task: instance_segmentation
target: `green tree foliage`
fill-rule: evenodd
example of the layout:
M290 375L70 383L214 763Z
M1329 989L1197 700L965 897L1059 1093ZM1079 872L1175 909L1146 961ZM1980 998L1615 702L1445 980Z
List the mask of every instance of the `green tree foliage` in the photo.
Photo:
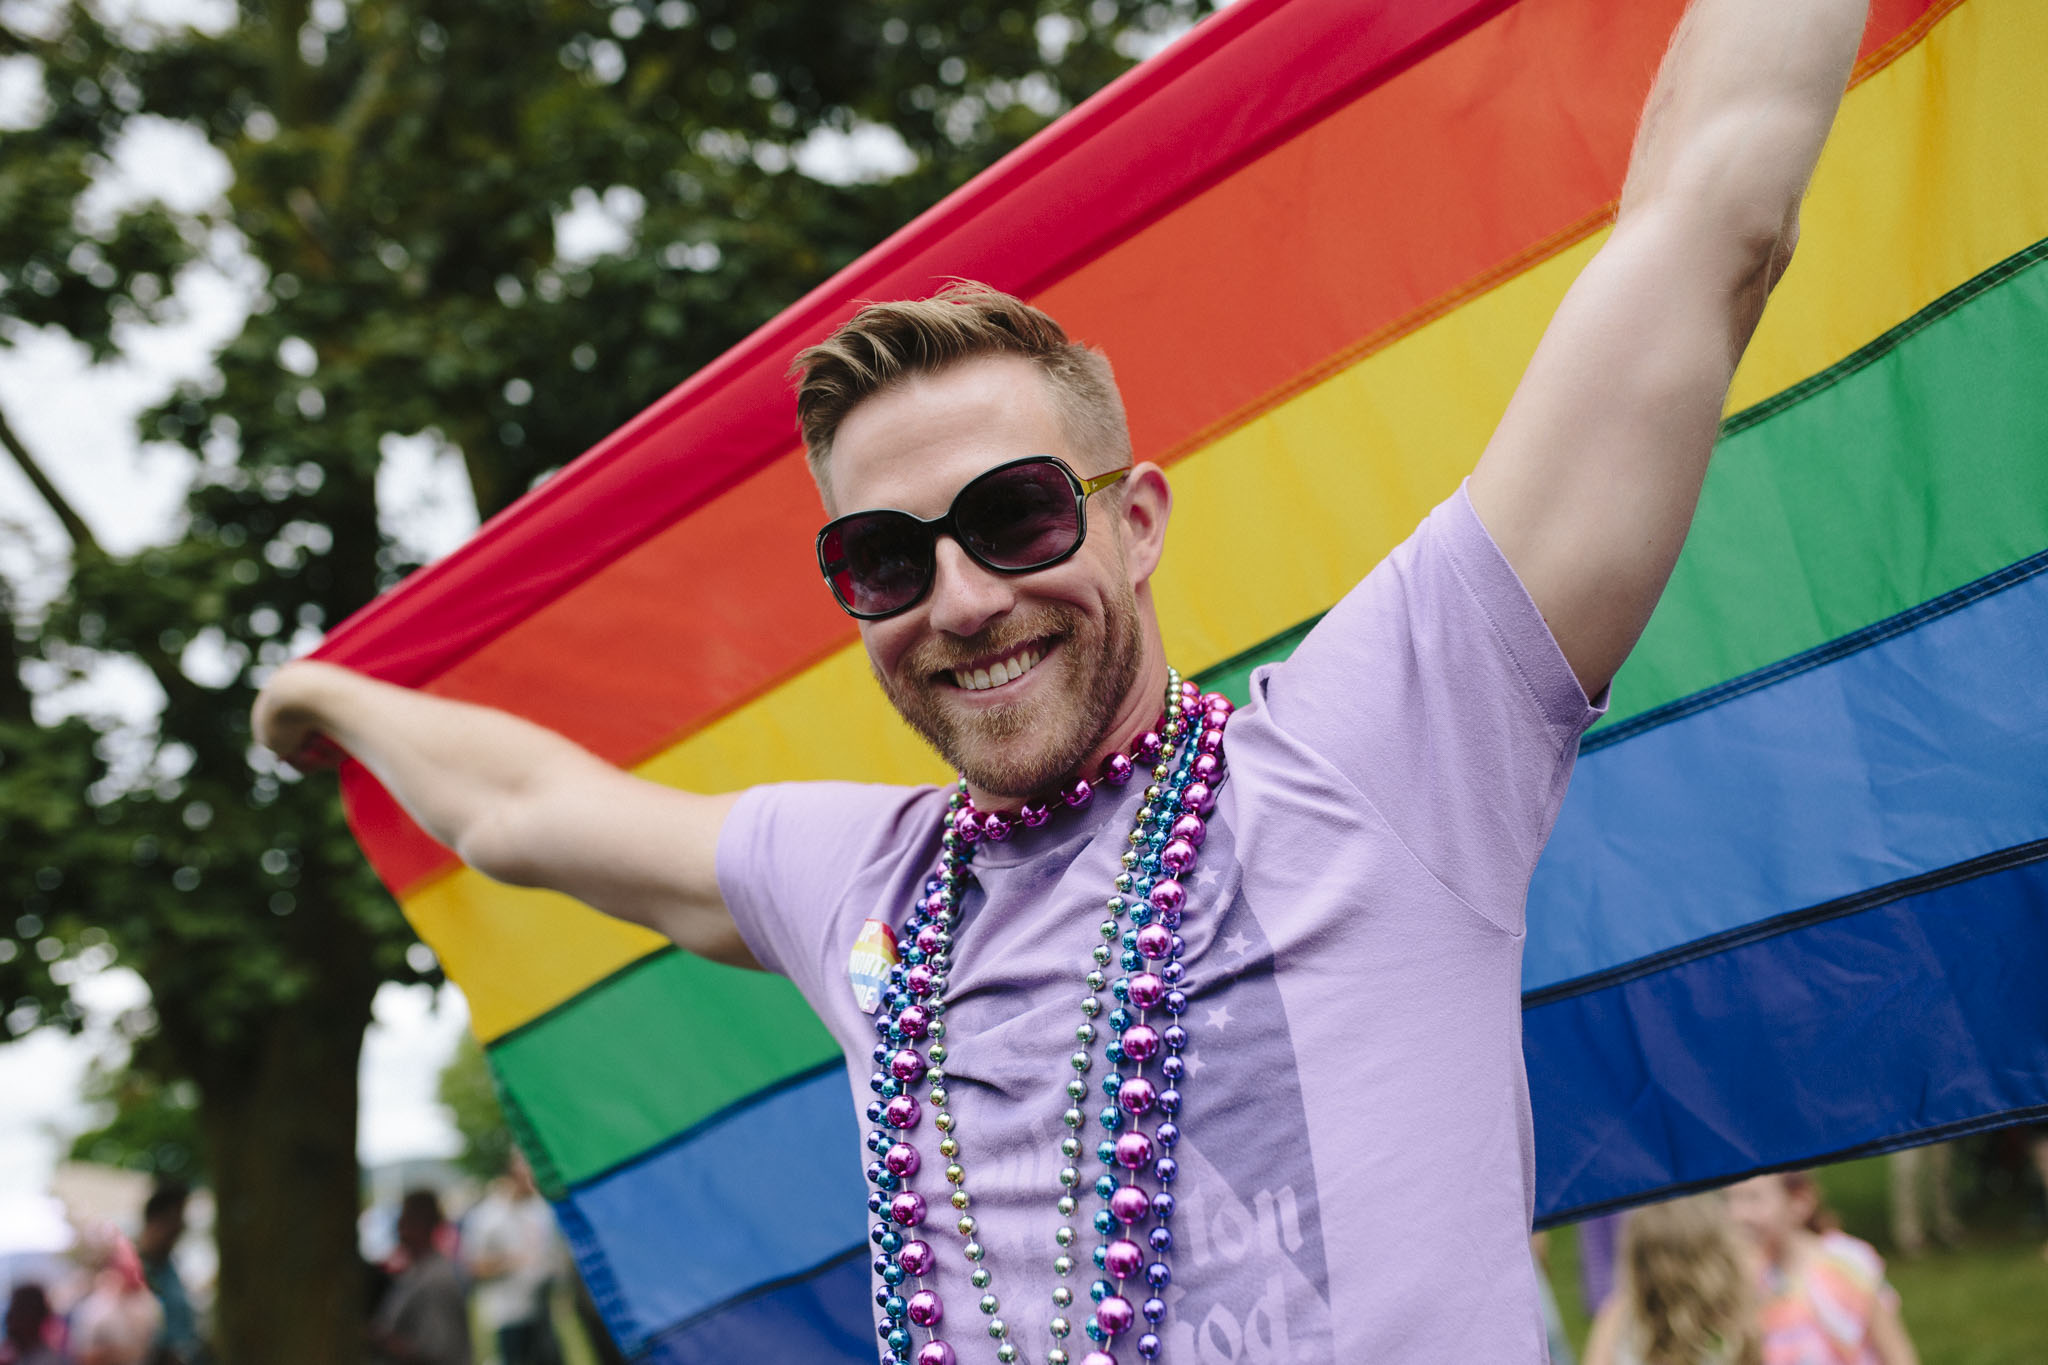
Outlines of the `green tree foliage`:
M172 540L132 556L107 553L43 472L67 452L27 450L0 412L0 444L35 484L72 539L68 585L45 609L17 611L0 696L0 1015L8 1034L79 1022L68 988L81 972L117 959L149 982L154 1013L135 1022L152 1074L191 1083L221 1214L220 1334L226 1365L356 1359L354 1247L356 1056L378 984L435 976L353 847L327 782L306 782L251 752L246 708L267 671L415 566L379 529L374 489L386 437L424 434L459 454L484 515L494 512L905 220L1126 66L1136 48L1208 7L1201 0L237 0L214 31L144 28L79 2L0 10L0 55L41 80L34 126L0 132L0 346L30 328L57 329L108 359L131 325L166 315L180 270L222 268L251 280L251 313L210 370L145 416L143 435L190 456L190 490ZM150 204L95 218L80 201L133 121L146 115L196 129L233 172L225 202L193 214ZM38 727L21 677L85 676L117 659L146 672L163 696L152 733L122 738L85 719ZM820 138L891 129L909 160L892 178L835 185L803 172ZM558 251L557 222L581 203L605 203L627 230L620 248L590 257Z
M489 1062L472 1034L463 1033L455 1053L438 1078L438 1099L449 1110L464 1147L455 1160L462 1170L484 1182L504 1174L515 1141L503 1115Z
M198 1121L196 1088L189 1082L166 1083L146 1068L102 1059L90 1069L82 1097L110 1112L106 1122L74 1138L70 1151L71 1159L127 1168L192 1184L205 1181Z

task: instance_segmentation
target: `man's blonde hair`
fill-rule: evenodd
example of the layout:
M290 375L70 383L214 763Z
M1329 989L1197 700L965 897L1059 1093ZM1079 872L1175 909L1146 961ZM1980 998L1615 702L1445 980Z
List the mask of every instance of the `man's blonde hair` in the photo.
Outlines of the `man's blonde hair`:
M959 280L928 299L867 304L825 340L798 353L790 370L799 377L796 408L811 470L821 489L826 488L826 468L838 427L861 402L915 376L939 373L957 364L985 356L1013 355L1029 361L1044 376L1061 425L1074 450L1102 467L1082 474L1103 472L1131 462L1131 446L1124 409L1105 356L1073 341L1052 317L1014 297L978 283Z

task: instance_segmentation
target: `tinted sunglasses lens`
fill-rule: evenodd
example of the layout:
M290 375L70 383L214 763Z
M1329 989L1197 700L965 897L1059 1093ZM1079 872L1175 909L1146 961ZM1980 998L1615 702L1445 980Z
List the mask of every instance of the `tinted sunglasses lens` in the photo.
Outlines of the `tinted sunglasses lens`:
M900 610L918 599L929 585L932 563L932 532L902 513L880 511L847 518L827 534L824 547L826 560L836 566L830 575L831 586L842 604L858 614L877 615Z
M1059 466L1049 463L1025 463L995 470L964 487L953 506L954 524L967 549L982 562L1005 570L1024 570L1051 563L1072 552L1082 533L1076 489Z

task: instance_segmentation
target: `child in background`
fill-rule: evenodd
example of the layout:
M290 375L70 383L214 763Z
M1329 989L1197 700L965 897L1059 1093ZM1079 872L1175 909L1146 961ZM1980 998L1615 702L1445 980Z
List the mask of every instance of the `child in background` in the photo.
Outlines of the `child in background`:
M1806 1172L1758 1176L1728 1189L1729 1211L1762 1260L1763 1365L1918 1365L1918 1358L1900 1318L1898 1296L1885 1278L1882 1260L1871 1246L1840 1231L1823 1205L1817 1185Z
M1720 1194L1706 1194L1633 1210L1622 1225L1615 1288L1596 1317L1585 1356L1585 1365L1761 1365L1754 1272Z
M88 1262L95 1268L91 1291L71 1309L69 1343L75 1365L145 1365L163 1321L162 1308L146 1284L143 1268L131 1241L111 1227L100 1229L88 1240Z

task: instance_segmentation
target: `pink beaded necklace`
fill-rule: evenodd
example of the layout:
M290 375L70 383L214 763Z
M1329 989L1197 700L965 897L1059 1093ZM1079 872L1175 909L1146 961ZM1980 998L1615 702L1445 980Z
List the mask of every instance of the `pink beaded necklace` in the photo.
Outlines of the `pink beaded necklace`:
M1101 1201L1089 1224L1096 1236L1083 1365L1117 1365L1112 1348L1144 1322L1133 1348L1147 1362L1159 1356L1173 1237L1171 1229L1185 1046L1181 921L1187 895L1180 878L1194 867L1223 775L1222 740L1232 704L1218 693L1202 694L1171 670L1162 722L1103 763L1099 781L1121 786L1146 764L1151 775L1092 951L1062 1118L1053 1308L1047 1365L1071 1365L1075 1218L1084 1190ZM947 804L939 864L903 924L903 962L889 969L877 1021L875 1100L868 1105L872 1227L883 1365L957 1365L957 1350L943 1334L947 1307L926 1281L937 1255L922 1233L931 1208L915 1184L926 1163L913 1139L929 1104L945 1183L985 1327L1002 1365L1019 1359L985 1263L946 1087L946 974L976 844L1045 824L1053 802L1025 803L1014 816L975 809L962 778ZM1099 1040L1104 1068L1099 1087L1106 1102L1092 1120L1102 1133L1093 1153L1103 1172L1089 1182L1082 1173L1089 1087ZM1079 778L1059 795L1065 806L1079 808L1093 799L1094 783ZM922 1105L911 1091L921 1083L928 1088Z

